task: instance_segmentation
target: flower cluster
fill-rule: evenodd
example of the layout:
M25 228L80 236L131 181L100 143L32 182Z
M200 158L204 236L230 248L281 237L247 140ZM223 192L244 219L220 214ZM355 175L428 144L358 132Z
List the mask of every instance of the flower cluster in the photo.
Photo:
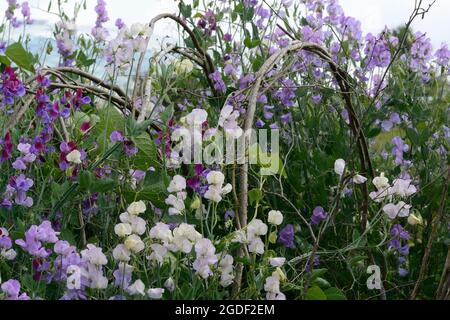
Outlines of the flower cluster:
M203 238L198 241L195 245L196 259L193 264L193 267L197 274L201 276L204 279L206 279L214 274L211 269L211 266L216 264L218 262L218 258L215 252L217 250L212 243L211 240Z
M20 206L23 206L29 208L33 206L33 199L26 194L31 188L34 184L34 181L22 174L18 176L14 176L9 179L9 183L6 187L6 190L2 204L5 208L11 208L13 202Z
M35 225L31 226L29 230L25 234L25 240L21 239L16 240L16 244L32 256L36 258L40 258L44 259L51 255L52 251L50 248L46 248L45 244L55 244L58 240L58 233L54 231L49 221L43 221L39 226Z
M392 238L389 243L389 251L393 252L398 258L398 272L401 277L404 277L408 275L408 272L405 266L407 263L407 258L409 254L409 246L407 242L411 238L409 232L404 229L401 225L397 224L392 226L390 233ZM404 245L403 242L406 242Z
M103 24L109 21L108 12L107 14L106 8L106 4L104 0L98 0L96 7L95 5L95 10L97 14L97 18L95 26L92 30L91 32L93 36L96 41L105 41L109 34L107 29L103 27Z
M269 300L286 300L286 296L280 291L280 282L282 278L282 273L281 269L277 269L277 270L273 272L271 276L267 278L266 279L264 286L264 290L266 291L266 299Z
M223 186L225 179L225 177L222 172L218 171L210 171L207 176L207 180L209 185L207 190L204 195L205 199L207 199L213 202L218 203L222 201L222 196L228 194L233 190L231 184L226 184L228 185Z
M268 231L268 227L265 223L258 219L253 219L248 225L246 231L238 231L236 235L234 241L248 245L248 250L250 253L254 253L262 255L265 250L265 245L260 237L266 235Z
M115 260L123 262L126 262L130 261L132 252L136 254L140 252L144 249L144 243L141 239L140 236L144 234L146 230L146 221L138 216L146 211L146 207L143 201L131 203L126 211L120 215L120 223L115 226L114 231L118 237L125 239L123 244L120 244L114 249L113 254Z
M4 228L0 228L0 256L4 258L5 259L10 261L15 259L17 254L15 250L13 249L12 248L12 240L9 236L9 234L8 230Z
M166 190L170 193L175 193L169 195L165 201L166 204L170 206L169 211L169 215L181 215L185 209L185 205L184 201L185 201L187 197L186 188L186 180L183 176L175 175Z
M57 23L56 28L55 36L58 50L59 53L63 59L63 66L72 66L74 62L73 56L76 50L75 36L76 34L76 25L74 21L62 21Z
M103 53L106 59L107 64L106 68L110 76L114 76L116 72L123 73L127 71L131 68L131 62L135 53L141 53L146 51L151 30L147 24L136 23L129 28L124 25L120 28L116 37L108 43Z
M19 79L15 70L8 66L7 66L1 76L0 89L0 110L5 108L6 106L13 105L16 98L22 98L25 94L25 89L21 80Z
M30 300L30 299L26 293L24 293L20 294L21 285L20 285L19 281L18 281L14 279L11 279L1 284L1 287L2 293L6 295L5 299L8 300Z

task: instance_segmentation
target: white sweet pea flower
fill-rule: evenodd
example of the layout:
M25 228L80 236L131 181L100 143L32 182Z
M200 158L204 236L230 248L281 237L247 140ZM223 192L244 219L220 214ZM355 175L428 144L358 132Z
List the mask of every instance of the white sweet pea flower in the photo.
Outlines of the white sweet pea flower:
M186 179L183 177L179 175L175 175L177 176L174 176L167 189L168 192L171 193L175 193L183 191L185 188L186 190Z
M399 197L406 198L411 196L415 194L417 191L416 187L412 184L412 180L409 180L397 179L393 181L392 192L399 196Z
M267 234L268 229L267 225L260 220L258 219L254 219L248 224L247 229L247 233L250 235L262 236Z
M411 214L408 218L408 223L413 226L419 225L423 225L423 218L419 215Z
M282 224L283 220L283 216L281 212L279 211L273 210L269 212L268 217L268 222L273 225L278 226Z
M221 111L221 113L219 117L218 125L224 129L227 135L230 135L231 137L238 138L242 136L243 132L242 128L240 128L237 122L237 120L240 116L239 112L234 110L234 107L230 105L226 105Z
M9 261L15 260L15 259L17 256L17 252L13 249L8 249L10 250L3 249L0 254L3 258Z
M107 288L108 284L108 279L103 275L101 270L97 269L89 269L89 277L90 283L89 287L93 289L98 289L103 290Z
M222 186L225 180L225 177L223 173L219 171L212 171L208 173L207 178L208 184L213 185L218 185Z
M218 203L222 201L222 186L210 185L204 195L205 199L207 199L216 203Z
M172 231L170 229L169 225L159 222L152 228L151 229L149 234L151 239L156 239L161 241L165 244L169 244L173 239Z
M159 244L153 244L149 247L152 249L152 252L148 258L147 256L147 259L161 266L164 262L164 260L168 252L167 248Z
M131 221L130 219L132 231L133 233L138 235L142 235L145 233L147 224L145 220L141 218L133 215Z
M407 217L409 217L410 213L410 209L413 207L410 205L409 205L402 201L400 201L397 205L397 206L399 210L398 216L402 218Z
M131 251L135 253L138 253L142 251L145 247L145 245L139 236L133 234L128 237L127 238L124 243L126 248Z
M279 257L275 258L271 258L270 257L269 262L272 267L281 267L285 264L286 260L287 259L282 257Z
M406 204L405 202L401 201L396 205L391 203L384 206L383 210L388 216L392 220L398 217L408 217L410 212L411 206Z
M124 244L120 244L116 246L113 251L113 258L117 261L123 262L127 262L130 261L131 252L130 252Z
M107 259L105 255L103 254L102 249L92 244L88 244L86 249L81 251L81 256L86 260L92 264L97 266L106 265L107 263Z
M240 243L242 244L247 243L247 236L245 231L243 230L237 230L234 234L234 236L232 242L236 243Z
M184 59L180 61L178 61L175 65L175 69L178 74L184 74L192 72L192 71L194 67L193 63L188 59Z
M147 292L148 296L152 299L161 299L165 290L166 289L160 288L155 288L153 289L149 289Z
M116 235L122 238L126 237L132 234L132 227L130 224L126 223L119 223L121 224L117 224L114 229Z
M248 245L248 251L251 253L262 254L260 255L264 254L264 248L265 250L264 242L258 237L256 237L252 239Z
M176 215L181 215L185 209L185 205L184 201L186 197L187 196L185 192L180 192L176 195L178 196L173 195L169 195L165 202L168 205L172 207L170 208L169 209L169 215L173 216Z
M130 33L129 35L134 38L138 37L139 36L146 37L149 35L150 27L146 24L138 23L134 23L131 27L129 31Z
M190 114L186 116L186 122L188 126L192 128L194 127L198 127L202 126L203 123L206 122L208 115L206 111L202 109L194 109Z
M128 293L133 296L134 295L138 295L145 296L145 284L140 280L136 280L135 282L126 289L127 293Z
M390 188L389 179L385 177L384 173L380 173L382 174L378 177L376 177L373 179L373 183L377 190L384 190Z
M81 155L80 151L76 150L74 150L67 155L66 156L66 160L71 163L78 164L82 164Z
M383 207L383 211L387 214L389 218L393 220L394 219L397 217L399 211L397 206L395 204L391 203L389 204L388 204Z
M278 276L274 274L273 275L267 278L264 286L264 290L267 292L276 293L280 292L280 280Z
M191 252L193 246L198 240L202 239L202 235L196 231L194 227L183 222L181 225L173 230L173 240L171 245L169 249L174 252L180 251L187 254Z
M334 168L335 173L339 175L341 178L343 174L344 174L346 166L346 164L345 160L341 159L339 159L335 161Z
M362 184L366 183L367 179L368 178L366 178L361 175L358 174L353 177L353 183L358 184Z
M222 195L224 195L229 194L232 190L232 185L228 183L228 184L225 185L222 189Z
M134 215L136 216L146 211L146 206L144 202L142 201L137 201L139 202L134 202L128 206L127 211L130 215Z
M175 283L174 281L171 277L167 279L164 284L164 287L171 292L173 292L175 289Z

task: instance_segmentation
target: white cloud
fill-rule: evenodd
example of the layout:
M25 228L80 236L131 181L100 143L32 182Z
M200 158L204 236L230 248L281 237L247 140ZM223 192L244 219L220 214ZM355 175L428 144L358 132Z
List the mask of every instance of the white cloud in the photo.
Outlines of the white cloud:
M353 16L362 21L363 29L368 32L379 32L386 26L393 28L403 25L407 22L414 8L415 0L339 0L347 15ZM450 10L450 1L446 0L437 0L433 7L423 20L419 16L413 26L414 30L419 31L426 32L431 39L435 47L439 46L443 42L450 42L450 37L448 31L450 27L448 17ZM423 3L427 7L431 0L424 0Z

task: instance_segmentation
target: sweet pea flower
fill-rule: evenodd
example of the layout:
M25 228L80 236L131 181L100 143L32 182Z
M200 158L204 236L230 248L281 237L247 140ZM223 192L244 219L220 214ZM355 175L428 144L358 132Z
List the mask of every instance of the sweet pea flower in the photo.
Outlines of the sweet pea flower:
M82 158L81 152L77 150L73 150L68 154L66 156L66 160L71 163L77 164L81 164L82 163L81 156Z
M140 214L145 212L146 210L146 206L144 202L142 201L136 201L138 202L134 202L128 206L127 211L130 215L138 216Z
M152 299L161 299L165 291L165 289L161 288L152 288L154 289L149 289L147 292L148 296Z
M283 216L281 212L279 211L273 210L269 212L268 217L268 221L270 224L278 226L282 224L283 220Z
M276 258L271 258L270 257L269 262L272 267L281 267L285 264L286 260L286 258L280 257Z
M346 164L345 160L341 159L339 159L335 161L334 168L335 173L339 175L341 178L344 173L346 166Z

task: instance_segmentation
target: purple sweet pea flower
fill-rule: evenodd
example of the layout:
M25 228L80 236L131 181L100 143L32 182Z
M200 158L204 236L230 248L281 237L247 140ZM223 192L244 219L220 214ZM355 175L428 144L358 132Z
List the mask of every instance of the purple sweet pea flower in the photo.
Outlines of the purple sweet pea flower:
M295 246L295 230L293 225L289 224L288 224L281 230L280 231L279 235L278 242L285 246L287 248L294 248Z
M114 143L118 142L122 142L124 141L124 137L122 133L123 132L117 131L113 131L110 136L110 140Z
M311 218L311 224L313 225L317 225L321 222L325 220L326 220L328 214L327 213L321 206L317 207L313 210L313 214Z

